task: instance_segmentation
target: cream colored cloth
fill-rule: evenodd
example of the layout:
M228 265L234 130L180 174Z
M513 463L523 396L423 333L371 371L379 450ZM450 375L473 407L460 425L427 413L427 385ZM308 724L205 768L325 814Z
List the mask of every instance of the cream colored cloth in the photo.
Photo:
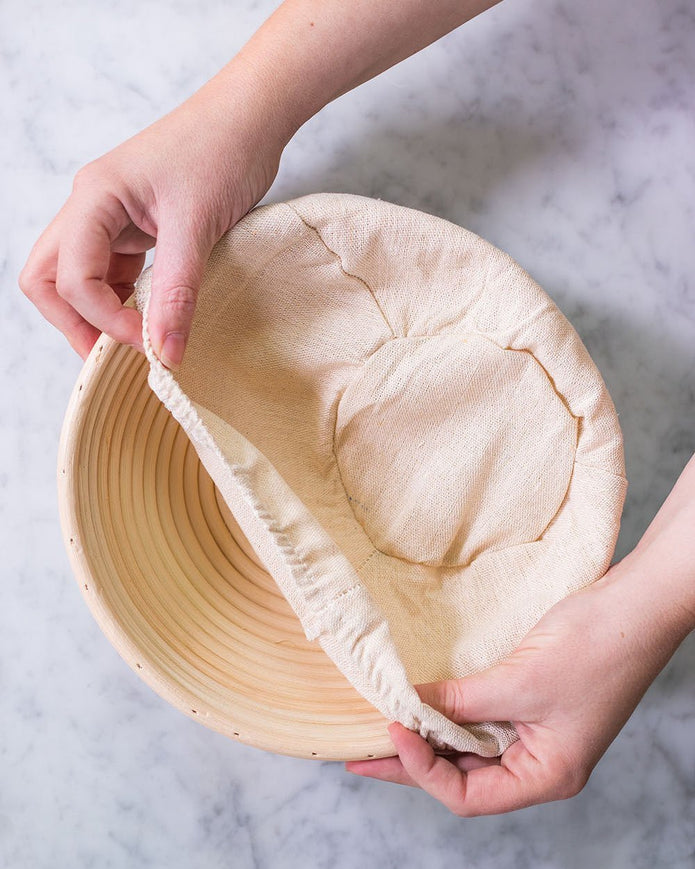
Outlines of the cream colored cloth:
M155 357L146 330L151 271L137 283L136 304L143 313L150 386L183 427L238 522L295 611L308 638L317 640L356 689L388 718L419 732L435 746L495 756L517 737L510 724L457 725L420 700L413 684L468 675L501 661L556 601L600 577L611 563L626 488L621 433L612 401L580 338L552 301L512 259L476 235L441 219L381 201L351 195L317 194L253 210L216 245L208 265L183 366L174 377Z

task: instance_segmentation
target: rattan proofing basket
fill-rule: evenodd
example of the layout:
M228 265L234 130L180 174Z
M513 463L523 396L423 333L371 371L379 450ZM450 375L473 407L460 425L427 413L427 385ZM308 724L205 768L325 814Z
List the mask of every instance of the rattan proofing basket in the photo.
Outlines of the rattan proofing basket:
M207 727L254 747L296 757L341 760L393 755L385 718L353 688L317 643L306 640L298 619L242 533L182 429L147 385L147 360L135 350L102 335L85 362L68 405L59 445L58 476L60 520L69 558L83 596L103 633L130 667L166 701Z

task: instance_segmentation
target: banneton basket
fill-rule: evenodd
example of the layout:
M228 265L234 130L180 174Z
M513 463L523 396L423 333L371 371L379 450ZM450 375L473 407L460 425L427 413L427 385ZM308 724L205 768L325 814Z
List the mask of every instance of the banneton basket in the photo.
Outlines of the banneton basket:
M435 748L498 755L517 737L509 722L457 725L420 700L414 685L473 673L501 661L556 601L602 576L613 555L626 488L620 427L605 385L577 334L552 301L513 260L478 236L439 218L377 200L342 194L318 194L255 209L217 243L207 266L183 366L174 375L159 362L148 340L149 269L135 288L147 358L102 336L88 358L71 398L61 438L58 474L61 520L70 557L86 601L106 636L135 671L166 700L207 726L254 746L283 754L340 760L385 756L395 752L385 727L395 719L426 737Z

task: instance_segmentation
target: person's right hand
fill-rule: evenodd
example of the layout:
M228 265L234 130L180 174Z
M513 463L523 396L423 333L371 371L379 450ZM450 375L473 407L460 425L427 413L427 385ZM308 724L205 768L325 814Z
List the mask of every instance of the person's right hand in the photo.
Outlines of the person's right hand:
M610 568L603 578L557 602L543 617L512 654L497 665L466 677L416 685L420 698L460 724L511 720L520 736L499 758L482 758L472 754L438 755L419 734L393 722L388 729L398 755L346 763L348 772L406 785L420 787L461 817L499 813L575 795L584 786L597 762L626 722L645 691L695 625L695 459L694 455L635 550Z
M166 366L175 368L181 361L192 322L198 288L207 258L217 240L260 200L274 180L286 139L268 129L259 109L241 96L242 90L213 80L180 107L78 172L69 199L36 243L18 280L23 291L51 323L63 332L74 349L85 359L101 332L142 350L140 313L125 304L143 267L146 251L156 244L148 327L154 351Z

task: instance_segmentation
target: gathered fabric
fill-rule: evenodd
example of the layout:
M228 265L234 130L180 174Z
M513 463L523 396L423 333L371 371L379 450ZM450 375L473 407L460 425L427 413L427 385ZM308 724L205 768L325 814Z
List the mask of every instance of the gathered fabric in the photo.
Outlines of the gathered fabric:
M254 209L217 243L207 264L183 365L174 375L154 355L147 328L152 271L145 271L135 287L152 390L181 425L237 522L297 615L308 639L318 642L356 689L386 717L420 733L436 748L499 756L517 736L510 722L459 725L420 700L414 685L480 672L506 658L553 603L604 575L614 551L626 489L621 430L606 386L577 333L545 292L507 255L469 231L437 217L378 200L346 194L315 194Z

